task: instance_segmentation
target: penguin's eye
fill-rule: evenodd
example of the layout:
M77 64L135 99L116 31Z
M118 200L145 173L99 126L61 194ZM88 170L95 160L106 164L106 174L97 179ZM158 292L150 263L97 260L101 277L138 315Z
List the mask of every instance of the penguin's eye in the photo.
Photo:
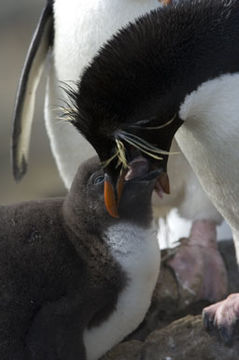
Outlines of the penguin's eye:
M104 182L104 176L103 175L99 175L99 176L94 177L92 182L93 182L94 185L100 184Z

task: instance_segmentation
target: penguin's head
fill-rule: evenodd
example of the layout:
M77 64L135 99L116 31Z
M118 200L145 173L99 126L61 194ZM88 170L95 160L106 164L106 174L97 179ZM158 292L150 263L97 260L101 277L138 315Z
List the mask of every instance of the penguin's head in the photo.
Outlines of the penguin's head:
M119 216L118 210L122 184L126 178L134 179L146 163L148 173L157 169L164 169L164 175L159 178L156 188L161 192L169 193L169 184L167 174L167 162L171 144L174 134L182 123L178 115L179 104L184 95L178 89L180 81L176 81L174 61L170 55L168 40L164 38L164 26L167 26L168 16L167 18L156 12L139 19L135 24L131 24L117 34L103 47L85 71L76 89L67 91L73 106L67 106L66 114L73 124L90 143L95 149L100 159L104 174L104 195L106 208L113 218ZM162 25L158 25L158 17L162 18Z
M72 184L72 186L65 202L65 206L71 213L71 218L83 220L91 226L97 228L101 228L101 222L106 223L118 222L124 220L131 221L142 224L148 224L151 219L151 199L152 193L156 179L161 171L159 170L148 172L147 161L142 159L141 164L141 170L138 166L138 172L137 177L126 179L123 187L119 190L121 194L119 202L117 205L119 217L115 218L109 215L104 203L105 181L105 175L98 158L94 157L85 162L80 166Z
M167 174L167 162L173 137L178 128L182 125L183 121L180 117L180 108L188 94L192 93L198 86L208 79L218 75L224 66L225 60L221 61L219 66L214 66L218 61L217 53L211 50L218 34L213 25L215 20L220 14L220 6L214 1L197 1L191 6L189 1L181 1L154 11L140 18L121 30L104 45L83 74L80 82L75 90L70 93L74 105L70 113L73 124L94 147L101 161L104 171L105 203L108 212L114 217L118 216L118 206L120 198L122 182L128 178L134 179L143 166L141 160L143 157L149 172L162 168L165 174L159 178L156 187L161 192L169 192L169 184ZM208 13L212 18L210 31L206 30ZM226 65L230 69L229 60Z

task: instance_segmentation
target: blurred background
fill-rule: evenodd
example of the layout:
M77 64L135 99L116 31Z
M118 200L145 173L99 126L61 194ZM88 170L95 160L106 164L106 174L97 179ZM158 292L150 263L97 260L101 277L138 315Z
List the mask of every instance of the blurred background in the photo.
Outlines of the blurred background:
M57 170L49 148L49 143L44 125L43 112L43 105L45 86L45 81L43 80L37 95L36 110L33 125L33 131L31 139L29 162L28 172L21 182L16 184L13 178L11 168L10 154L12 123L14 104L17 86L23 64L29 44L43 6L46 0L7 0L0 0L0 112L1 112L0 125L0 204L7 204L20 201L64 194L65 190L57 172Z

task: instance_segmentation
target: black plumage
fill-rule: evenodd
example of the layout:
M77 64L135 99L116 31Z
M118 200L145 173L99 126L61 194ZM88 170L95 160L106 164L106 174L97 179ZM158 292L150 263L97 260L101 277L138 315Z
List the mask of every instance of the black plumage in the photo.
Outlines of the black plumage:
M51 199L0 207L0 356L1 360L24 360L85 359L85 352L82 335L85 329L98 325L105 321L114 309L119 295L126 284L126 275L121 267L113 257L103 235L108 227L120 221L110 217L104 207L103 190L103 174L98 161L94 158L80 167L69 193L65 199ZM144 186L140 196L132 196L136 188L140 190L140 182L136 185L130 183L125 187L120 206L121 219L148 227L152 218L150 200L153 186ZM131 211L137 207L138 211Z
M86 69L76 91L71 91L70 96L74 104L74 109L71 114L73 123L76 127L94 147L102 161L109 159L115 152L115 139L122 139L126 147L129 160L135 156L134 151L121 136L122 130L141 138L163 150L168 151L174 134L182 122L178 115L179 108L185 97L205 81L212 79L226 73L231 73L239 71L239 50L238 46L239 38L239 4L237 0L228 1L222 0L198 0L190 1L184 0L153 11L137 20L121 30L107 43L103 46L90 65ZM166 123L175 116L174 121L164 128L154 129L158 126ZM160 163L166 169L167 155L163 154ZM111 172L115 171L115 162L111 163ZM151 158L152 162L158 166L159 162ZM146 128L155 127L151 130Z

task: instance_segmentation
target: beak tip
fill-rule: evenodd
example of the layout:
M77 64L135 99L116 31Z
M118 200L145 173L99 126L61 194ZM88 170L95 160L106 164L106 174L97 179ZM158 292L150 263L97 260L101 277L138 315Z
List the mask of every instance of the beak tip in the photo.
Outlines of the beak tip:
M158 181L159 187L160 188L161 188L164 193L169 195L170 193L170 186L168 174L166 172L162 172L158 178L157 183Z

